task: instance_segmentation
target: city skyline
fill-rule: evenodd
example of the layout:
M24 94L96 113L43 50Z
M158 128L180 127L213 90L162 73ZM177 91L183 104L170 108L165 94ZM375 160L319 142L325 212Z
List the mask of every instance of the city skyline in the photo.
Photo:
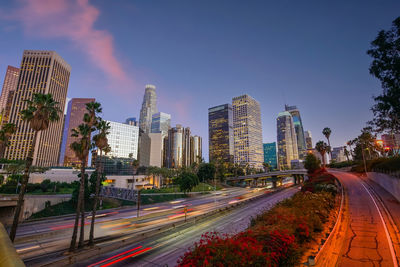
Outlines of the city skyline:
M66 20L65 28L56 19L53 28L48 28L39 18L38 9L31 9L31 26L44 26L43 32L37 36L30 34L28 24L21 15L33 6L42 7L43 13L48 14L52 8L44 6L42 1L25 1L1 4L0 12L10 14L0 19L0 30L7 42L0 54L0 81L4 76L7 65L19 66L21 50L26 49L47 49L56 51L73 67L68 97L94 97L103 104L105 119L122 122L124 117L139 116L143 86L148 83L156 84L160 109L172 115L171 125L179 123L190 126L193 132L203 137L204 144L208 143L207 111L209 107L228 102L232 96L247 93L260 101L261 107L263 131L263 142L275 141L275 115L283 104L295 104L301 110L305 128L313 133L313 141L323 140L322 128L328 126L333 130L331 141L334 147L343 145L349 137L353 138L372 116L369 109L372 103L372 96L380 92L380 85L368 72L370 60L366 54L369 44L380 29L388 28L400 4L392 0L384 5L365 1L361 7L355 3L349 4L345 7L339 2L325 6L318 3L306 5L294 4L289 7L278 5L270 7L260 2L245 6L238 2L230 2L229 9L234 19L218 16L223 13L224 3L215 4L213 9L208 9L210 2L193 5L174 5L160 4L154 11L159 19L151 23L139 24L142 28L120 25L133 25L154 7L146 3L132 4L122 0L119 7L112 7L103 1L85 3L80 11L73 10L72 16L85 13L90 7L98 11L88 28L88 35L102 30L106 33L104 38L113 49L99 52L99 59L94 65L92 56L87 52L91 46L90 40L81 37L85 51L77 49L68 27L72 27L70 20ZM177 16L173 21L166 23L165 18L177 13L190 14L194 9L199 10L195 20L184 26L179 23L188 19L187 15ZM129 38L125 43L123 37L129 32L149 42L138 42ZM61 18L65 18L64 6L54 4L55 14ZM330 96L332 101L322 103L311 101L309 94L315 94L314 100ZM180 40L185 47L193 43L198 55L192 56L190 51L181 47ZM172 31L172 37L166 39L163 47L155 46ZM296 49L293 49L289 39L286 35L298 40ZM322 45L317 49L310 45L320 38ZM221 55L213 60L210 56L213 48ZM218 37L220 30L227 28L225 39ZM235 44L238 35L244 33L245 38ZM209 37L214 41L206 45L202 40ZM208 160L208 149L203 149L203 156ZM332 15L339 11L343 13L340 18ZM259 12L265 12L264 16L251 16ZM331 32L340 32L333 40ZM298 72L301 63L305 62L303 70ZM297 12L293 14L296 9L300 11L307 9L308 13ZM250 74L245 68L258 70ZM160 30L165 31L165 35L157 35ZM241 81L231 78L241 75ZM351 41L352 46L346 46L346 41ZM208 23L199 17L208 17ZM222 75L213 75L223 69ZM284 15L279 19L274 13ZM160 22L166 24L159 30ZM66 32L57 34L59 28ZM242 64L232 64L239 59ZM108 63L115 68L104 67ZM237 36L234 29L240 29ZM187 36L185 43L181 36ZM211 29L210 24L218 26ZM346 129L342 134L339 129ZM110 42L108 36L114 37ZM336 109L335 116L331 112ZM357 108L352 107L357 102Z

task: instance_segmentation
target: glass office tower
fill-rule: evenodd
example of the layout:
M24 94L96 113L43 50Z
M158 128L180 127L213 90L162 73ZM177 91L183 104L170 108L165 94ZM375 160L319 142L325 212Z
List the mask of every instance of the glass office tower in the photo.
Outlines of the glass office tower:
M277 159L277 153L276 146L276 142L271 142L273 143L265 143L263 144L264 156L264 163L268 163L270 167L270 169L275 170L278 168Z
M306 144L304 135L304 131L302 121L299 110L298 110L296 106L291 106L285 105L285 111L289 112L292 116L294 126L296 134L297 142L298 154L300 159L304 159L306 154Z
M214 107L208 109L209 136L209 156L210 162L214 161L233 162L234 152L233 120L233 115L232 106L229 104L225 104Z
M280 170L291 169L291 161L299 159L298 154L297 141L296 134L292 117L289 112L285 111L278 114L277 123L277 133L278 155L278 162Z
M160 112L159 112L152 115L151 132L152 133L162 133L163 135L164 136L168 134L168 131L170 127L171 121L171 115L166 113Z

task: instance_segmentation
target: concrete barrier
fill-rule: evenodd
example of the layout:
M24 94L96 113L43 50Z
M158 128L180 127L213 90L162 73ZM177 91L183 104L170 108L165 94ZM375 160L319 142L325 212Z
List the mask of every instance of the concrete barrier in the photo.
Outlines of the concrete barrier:
M375 172L368 172L367 175L368 179L369 179L383 187L384 189L390 193L399 201L400 201L400 179L386 174Z
M0 267L21 267L25 266L25 265L17 253L3 225L0 222Z

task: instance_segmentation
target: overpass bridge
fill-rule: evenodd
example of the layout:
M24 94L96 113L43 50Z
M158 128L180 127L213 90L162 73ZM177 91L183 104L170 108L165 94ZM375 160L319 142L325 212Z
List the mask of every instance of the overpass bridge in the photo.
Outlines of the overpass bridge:
M273 184L273 187L276 187L278 183L281 183L283 178L293 177L295 184L302 182L307 176L307 169L297 169L295 170L288 170L268 172L250 175L234 177L230 177L225 180L230 185L235 186L239 185L244 186L265 186L269 182Z

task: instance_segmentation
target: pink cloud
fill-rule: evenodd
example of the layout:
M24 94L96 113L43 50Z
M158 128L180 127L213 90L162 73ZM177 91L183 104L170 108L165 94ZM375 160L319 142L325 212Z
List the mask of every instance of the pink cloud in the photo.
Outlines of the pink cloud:
M29 35L40 36L48 38L64 38L70 41L85 53L94 65L104 72L113 82L126 82L130 80L128 76L125 72L121 64L117 59L115 55L113 37L108 31L96 29L94 25L100 14L99 9L89 3L89 0L19 0L18 8L7 14L1 14L3 18L19 21L23 26L24 32Z

